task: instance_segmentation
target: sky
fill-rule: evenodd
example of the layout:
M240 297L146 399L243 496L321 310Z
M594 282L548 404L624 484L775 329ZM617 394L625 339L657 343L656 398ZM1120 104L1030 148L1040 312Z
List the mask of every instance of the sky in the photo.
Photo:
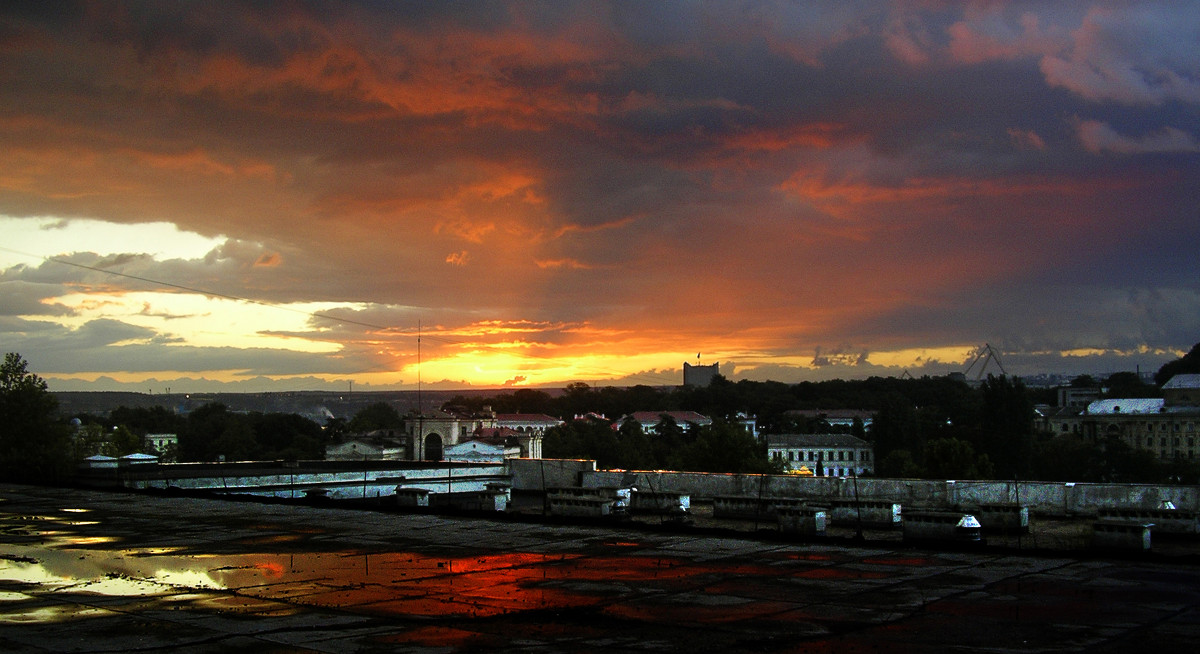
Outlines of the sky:
M750 2L191 2L3 3L0 21L0 350L19 353L53 390L226 391L449 388L682 383L682 364L714 364L728 379L794 381L963 372L988 343L1009 375L1151 372L1200 342L1200 9L1193 2Z

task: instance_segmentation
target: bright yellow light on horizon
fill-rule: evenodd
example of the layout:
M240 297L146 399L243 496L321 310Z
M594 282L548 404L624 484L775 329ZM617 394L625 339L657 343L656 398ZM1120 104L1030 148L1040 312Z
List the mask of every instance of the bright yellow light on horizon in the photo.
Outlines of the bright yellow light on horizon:
M488 349L472 346L470 350L446 355L425 358L421 364L419 373L424 383L437 383L442 381L461 382L476 386L540 386L561 385L573 380L588 380L598 382L634 377L644 377L643 383L654 385L678 383L682 358L675 352L640 353L635 355L584 353L578 354L564 353L549 357L524 356L509 349ZM414 361L400 371L406 378L415 380L418 373L417 365ZM666 368L671 372L662 372L664 362L677 361Z
M913 348L889 351L870 352L868 358L871 364L894 368L914 368L930 364L961 364L967 361L978 346L958 345L960 346L946 346L933 348Z

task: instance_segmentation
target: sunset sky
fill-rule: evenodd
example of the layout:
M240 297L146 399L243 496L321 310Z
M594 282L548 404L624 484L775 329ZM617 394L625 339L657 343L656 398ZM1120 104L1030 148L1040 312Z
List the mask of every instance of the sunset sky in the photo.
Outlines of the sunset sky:
M19 352L54 390L227 391L497 386L678 384L683 362L716 363L727 378L786 381L963 372L977 347L990 342L1009 374L1152 371L1200 342L1200 10L1195 2L750 2L3 3L0 16L0 350Z

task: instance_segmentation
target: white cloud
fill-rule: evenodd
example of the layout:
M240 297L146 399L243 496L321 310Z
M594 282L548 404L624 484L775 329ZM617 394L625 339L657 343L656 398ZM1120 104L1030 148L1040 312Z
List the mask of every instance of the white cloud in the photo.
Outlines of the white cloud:
M1041 69L1049 85L1064 87L1092 101L1112 100L1129 104L1160 104L1170 101L1200 103L1200 61L1195 54L1200 39L1200 14L1192 3L1135 3L1127 6L1089 10L1079 28L1073 32L1073 44L1065 53L1043 57Z
M1200 143L1190 134L1174 127L1165 127L1156 132L1137 137L1123 136L1106 123L1098 121L1079 121L1077 128L1079 139L1088 151L1097 153L1107 151L1125 154L1183 152L1200 152Z

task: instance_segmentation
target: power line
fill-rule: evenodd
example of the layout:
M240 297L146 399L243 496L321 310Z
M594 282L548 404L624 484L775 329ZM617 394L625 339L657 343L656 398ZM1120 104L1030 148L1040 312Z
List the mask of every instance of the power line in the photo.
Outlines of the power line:
M472 345L467 341L423 333L419 328L416 334L406 329L342 317L322 312L305 310L284 306L279 304L187 285L164 281L71 261L55 257L45 257L0 246L0 251L80 269L216 298L245 303L272 309L294 313L350 325L354 325L389 333L413 336L419 341L423 337L451 345ZM609 369L590 367L579 369L583 372L590 372L600 375L617 375L630 380L643 379L663 385L674 385L674 381L644 373L629 374ZM515 355L520 358L550 361L549 357L538 356L529 353ZM379 364L347 375L359 374L380 368L387 364Z

